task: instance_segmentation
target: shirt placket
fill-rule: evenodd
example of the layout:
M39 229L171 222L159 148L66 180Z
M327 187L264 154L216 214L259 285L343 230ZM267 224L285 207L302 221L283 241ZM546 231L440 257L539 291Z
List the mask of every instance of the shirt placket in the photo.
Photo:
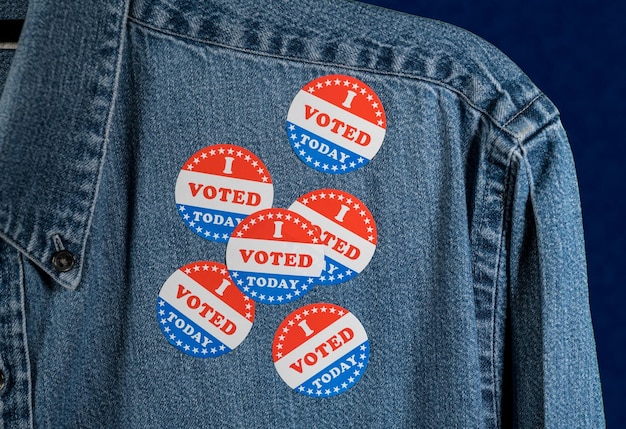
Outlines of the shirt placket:
M0 427L15 428L33 428L32 409L31 375L27 341L25 311L22 257L17 251L4 243L0 242L0 391Z

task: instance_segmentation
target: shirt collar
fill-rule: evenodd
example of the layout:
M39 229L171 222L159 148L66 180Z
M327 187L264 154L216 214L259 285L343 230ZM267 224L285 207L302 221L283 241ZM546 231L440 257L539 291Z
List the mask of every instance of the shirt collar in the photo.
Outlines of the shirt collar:
M86 245L104 157L115 96L123 38L122 30L127 16L127 0L85 3L80 0L57 2L32 0L16 53L0 102L0 237L17 248L65 288L74 289L80 282ZM62 250L70 253L75 261L70 271L53 256Z

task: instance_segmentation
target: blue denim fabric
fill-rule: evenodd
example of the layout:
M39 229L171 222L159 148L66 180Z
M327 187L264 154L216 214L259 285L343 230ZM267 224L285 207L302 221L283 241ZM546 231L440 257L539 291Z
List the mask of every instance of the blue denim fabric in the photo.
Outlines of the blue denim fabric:
M151 427L601 428L604 418L587 291L583 233L574 164L556 107L503 55L482 40L450 25L344 1L256 2L245 0L145 0L96 2L33 0L0 105L0 369L7 380L0 394L0 421L4 427L136 428ZM302 299L283 305L257 305L254 326L245 341L233 351L216 359L193 358L172 347L161 333L155 311L156 296L171 272L198 259L225 262L225 244L202 239L187 228L177 213L174 192L177 174L190 155L203 147L220 143L238 144L258 155L268 167L274 181L274 207L288 207L297 197L318 188L335 188L354 194L368 206L376 222L379 242L370 264L352 281L332 286L318 286ZM389 125L380 152L366 167L342 176L321 173L303 164L290 148L284 125L292 98L308 81L329 74L346 74L366 82L382 100ZM271 348L275 330L292 310L317 301L341 305L359 318L367 333L372 354L365 374L351 390L331 398L310 398L290 390L274 369ZM77 262L68 272L55 270L54 253L69 250Z
M26 14L28 4L28 0L4 0L0 5L0 19L18 20L23 20Z
M0 94L1 92L7 77L14 55L14 50L10 49L0 49Z

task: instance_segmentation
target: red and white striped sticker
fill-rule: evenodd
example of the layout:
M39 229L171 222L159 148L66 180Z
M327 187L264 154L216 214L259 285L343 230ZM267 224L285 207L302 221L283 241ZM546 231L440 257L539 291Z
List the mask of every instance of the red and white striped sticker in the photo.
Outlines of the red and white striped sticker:
M273 186L271 177L267 168L259 158L245 148L230 144L217 144L198 151L187 160L178 175L175 194L179 214L187 226L195 233L201 237L211 241L226 242L234 228L248 215L258 210L271 207L273 202Z
M160 327L168 342L186 354L196 357L216 357L229 352L239 345L246 337L250 331L254 320L255 304L234 285L225 266L217 262L200 261L188 264L175 271L166 281L160 290L156 308Z
M280 304L292 301L306 295L316 283L324 267L324 250L320 240L319 233L309 221L297 213L284 209L272 208L256 212L244 219L234 230L228 242L226 253L227 267L234 282L244 293L256 301L268 304Z
M345 75L328 75L316 79L308 83L297 93L289 109L286 127L290 143L297 156L307 165L319 171L334 174L348 173L364 166L377 154L383 142L387 125L385 113L381 101L373 90L365 83L353 77Z
M369 341L365 330L359 319L343 307L327 303L315 303L300 308L291 313L281 324L275 334L272 350L273 361L277 371L286 384L297 392L311 397L325 397L337 395L351 388L363 375L369 360Z
M363 202L353 195L337 189L323 189L310 192L297 199L288 209L302 215L319 228L321 241L324 246L325 256L325 268L319 279L318 284L331 285L347 281L363 271L373 257L377 243L377 234L375 222L371 213Z

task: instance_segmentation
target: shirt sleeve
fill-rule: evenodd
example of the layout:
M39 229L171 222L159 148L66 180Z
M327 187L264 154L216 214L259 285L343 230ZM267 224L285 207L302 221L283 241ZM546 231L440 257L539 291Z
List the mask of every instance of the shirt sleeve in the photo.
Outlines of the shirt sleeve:
M556 116L537 131L529 133L511 158L510 181L511 196L505 220L506 228L508 300L507 317L507 355L510 377L509 388L504 393L510 404L512 426L522 428L605 428L601 390L589 303L585 250L580 202L574 164L567 137L559 120Z

